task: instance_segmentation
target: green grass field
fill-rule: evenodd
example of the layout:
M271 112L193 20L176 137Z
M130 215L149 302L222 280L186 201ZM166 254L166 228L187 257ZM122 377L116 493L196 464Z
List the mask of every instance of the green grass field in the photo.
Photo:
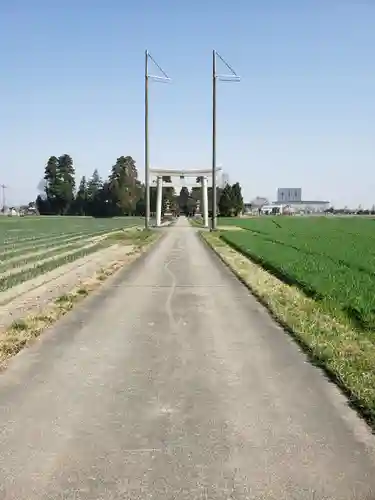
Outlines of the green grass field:
M220 219L219 224L227 226L233 225L243 227L244 231L226 231L221 235L222 239L288 284L296 285L308 295L321 303L329 312L340 320L344 318L350 321L352 325L368 332L375 332L375 220L351 217L332 218L328 217L264 217L248 219Z
M134 226L142 226L144 220L136 217L107 219L97 219L86 217L0 217L0 292L7 290L11 287L84 256L93 253L114 243L114 240L106 237L117 231Z

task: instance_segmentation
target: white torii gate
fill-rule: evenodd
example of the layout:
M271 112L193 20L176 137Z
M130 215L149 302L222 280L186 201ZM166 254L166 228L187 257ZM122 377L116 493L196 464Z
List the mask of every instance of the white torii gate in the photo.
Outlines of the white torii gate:
M201 178L201 183L189 184L189 187L202 187L203 193L203 214L204 226L208 228L208 177L212 177L212 169L191 170L177 169L179 170L155 169L150 169L150 174L157 177L157 192L156 215L156 226L161 226L162 200L163 177L178 177L183 180L186 177ZM221 167L217 167L217 172L221 171ZM170 186L174 183L164 183Z

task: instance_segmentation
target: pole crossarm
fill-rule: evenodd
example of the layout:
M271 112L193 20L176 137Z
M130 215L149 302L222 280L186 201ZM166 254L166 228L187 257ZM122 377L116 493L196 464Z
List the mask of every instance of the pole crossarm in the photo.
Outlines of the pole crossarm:
M147 50L146 52L147 54L149 59L152 61L162 74L163 76L152 75L150 74L147 75L148 77L149 78L161 81L169 81L171 80L169 76L167 74L162 68L151 55Z
M240 81L240 77L224 58L216 51L214 51L216 56L220 59L229 70L231 74L221 74L215 73L215 76L218 80L223 81L234 81L238 82Z

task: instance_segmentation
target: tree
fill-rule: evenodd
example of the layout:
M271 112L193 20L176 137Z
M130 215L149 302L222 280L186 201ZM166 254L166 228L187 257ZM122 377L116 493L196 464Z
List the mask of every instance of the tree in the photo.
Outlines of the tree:
M85 176L84 175L81 179L75 200L74 207L74 213L77 215L86 215L88 209L87 202L87 181Z
M189 197L187 204L187 213L190 215L195 215L196 211L196 209L197 203L195 199L191 197Z
M241 213L242 213L244 205L241 187L239 183L238 182L234 184L233 183L231 190L232 207L232 211L235 216L237 216Z
M223 188L219 201L219 211L221 216L228 217L232 215L233 202L233 198L232 187L228 184Z
M87 183L86 188L86 202L87 212L89 215L93 215L98 216L100 211L98 204L100 197L101 192L103 188L103 182L99 174L97 169L95 169L91 177Z
M212 216L212 199L213 191L212 187L208 187L208 203L209 215ZM224 191L220 188L218 186L216 189L216 196L217 206L217 210L219 210L219 203L221 196L222 191Z
M37 212L41 215L50 215L53 213L52 208L49 201L47 197L43 197L43 196L39 194L36 199L36 203L35 201Z
M137 202L136 204L135 211L135 215L141 216L145 216L146 214L146 207L145 192L145 188L142 184L140 187L140 197Z
M70 155L64 154L58 158L57 169L57 189L58 209L58 213L62 214L66 214L71 206L74 199L75 189L75 170L73 165L73 161Z
M179 194L178 202L181 212L185 213L187 216L189 212L188 205L189 196L190 197L188 188L185 186L183 186L180 191L180 196Z
M45 168L44 181L44 188L46 196L46 200L43 200L41 195L38 196L38 205L42 208L41 213L48 208L50 214L63 214L67 213L71 206L74 199L75 181L75 173L72 159L69 155L65 154L57 158L55 155L50 157Z
M176 200L175 192L174 188L170 186L167 186L162 188L162 213L164 214L166 210L167 206L169 206L170 211L175 212L177 203Z
M196 187L192 187L191 193L191 197L197 201L202 202L202 188L198 187L194 186Z
M75 171L72 158L66 154L58 157L53 156L49 158L44 170L44 179L37 184L39 193L36 202L37 209L42 214L62 214L91 215L97 217L106 217L124 215L136 215L145 216L146 209L145 198L145 187L138 179L138 173L135 161L131 156L120 156L112 167L107 180L102 180L96 168L88 180L84 175L80 181L77 192L75 194ZM187 186L183 187L177 197L173 186L165 185L162 191L162 206L164 212L168 204L173 213L194 214L198 200L202 203L202 187L193 187L190 194ZM241 212L243 205L243 200L239 183L235 183L232 187L228 185L224 191L217 186L218 208L222 215L236 215ZM150 212L155 214L157 193L156 186L150 186ZM212 204L212 188L208 186L208 206L210 214ZM164 182L171 181L170 176L164 176ZM202 176L196 178L197 183L202 184Z
M142 194L142 188L141 184L138 180L138 174L134 159L130 156L126 157L122 156L117 159L115 165L113 165L108 181L110 189L111 197L110 201L118 215L130 215L135 213L137 203Z
M44 188L46 196L46 200L43 200L41 195L38 196L38 210L42 213L46 213L45 210L49 209L50 213L57 213L58 207L59 188L58 165L58 160L56 156L51 156L48 160L45 167L44 180L45 183Z

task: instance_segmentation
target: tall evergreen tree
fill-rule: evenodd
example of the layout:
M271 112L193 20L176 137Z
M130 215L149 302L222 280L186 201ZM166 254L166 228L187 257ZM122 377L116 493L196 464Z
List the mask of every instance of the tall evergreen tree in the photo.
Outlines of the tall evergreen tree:
M83 176L80 182L75 200L74 207L74 213L77 215L86 215L88 207L87 206L87 181L85 176Z
M91 177L87 182L86 190L87 194L88 200L93 200L97 194L103 186L103 182L101 178L97 169L95 169Z
M59 197L59 187L58 160L57 156L51 156L48 160L45 168L44 179L45 183L44 188L46 196L46 200L44 200L40 194L38 203L42 209L40 213L44 213L48 209L52 213L58 213Z
M239 183L238 182L234 184L233 184L231 189L232 195L232 210L234 215L237 216L243 211L243 207L244 205L241 187Z
M61 201L61 213L67 213L74 199L75 191L75 170L73 164L73 160L70 155L64 154L58 158L58 175L60 183L59 193L59 197Z
M111 202L116 208L119 215L129 215L134 213L136 208L137 203L142 194L142 188L141 184L138 180L138 173L134 159L130 156L120 156L113 166L108 180L111 193Z
M210 217L212 214L212 206L213 190L211 186L209 186L208 189L208 206ZM216 194L217 210L219 210L219 203L221 196L222 193L222 189L218 187L216 189Z
M221 216L228 217L232 215L233 204L233 200L232 187L228 184L223 188L219 201L219 211Z
M99 215L99 211L98 202L100 197L101 191L103 188L103 182L99 174L97 169L95 169L91 177L87 182L86 189L86 202L87 210L88 214L93 215Z
M182 213L188 214L189 210L188 204L190 195L189 192L188 188L185 186L183 186L180 191L179 197L178 200L179 207Z

